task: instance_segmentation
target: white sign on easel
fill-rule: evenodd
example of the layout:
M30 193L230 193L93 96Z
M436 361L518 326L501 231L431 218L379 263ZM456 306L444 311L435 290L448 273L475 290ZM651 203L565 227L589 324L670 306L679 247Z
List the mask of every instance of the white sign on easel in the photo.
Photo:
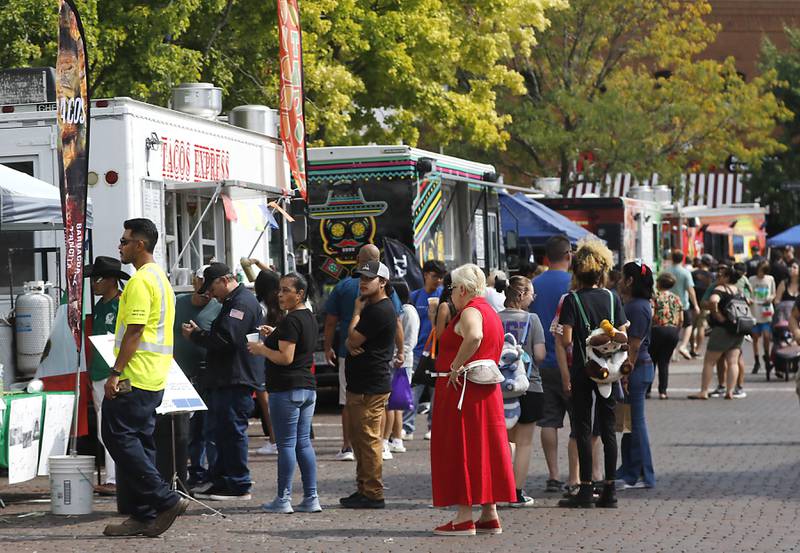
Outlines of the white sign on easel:
M39 447L41 428L42 402L42 396L36 396L17 399L9 403L8 448L8 484L14 484L26 481L36 477L39 457Z
M156 409L157 414L164 414L182 412L204 411L208 408L174 359L173 360L168 375L163 398L161 403ZM116 357L114 353L114 335L107 334L88 337L93 345L109 366L113 366Z
M74 409L74 392L64 394L47 394L45 402L45 412L43 428L41 438L41 451L39 461L38 476L44 476L49 475L49 456L66 455Z

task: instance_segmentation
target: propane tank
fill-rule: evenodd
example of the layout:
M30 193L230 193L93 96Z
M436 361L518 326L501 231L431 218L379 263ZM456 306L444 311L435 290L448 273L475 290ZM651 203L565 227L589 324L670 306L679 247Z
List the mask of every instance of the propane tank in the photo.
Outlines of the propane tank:
M16 337L17 351L17 369L19 376L25 377L33 376L38 368L43 353L51 332L56 307L54 298L45 293L45 284L42 280L24 283L24 293L16 298L15 313Z

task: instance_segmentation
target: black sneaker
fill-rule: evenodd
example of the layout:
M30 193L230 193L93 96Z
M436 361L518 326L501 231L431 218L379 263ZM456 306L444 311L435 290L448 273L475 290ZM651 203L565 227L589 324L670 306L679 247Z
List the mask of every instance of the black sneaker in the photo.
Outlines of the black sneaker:
M509 506L515 508L528 507L532 507L534 504L534 499L528 496L525 491L521 489L516 489L516 501L509 503Z
M343 508L352 509L381 509L385 508L385 499L371 499L358 492L346 498L341 498L340 503Z
M251 500L253 496L248 492L241 492L229 490L226 486L220 485L214 485L206 491L195 493L194 496L198 499L217 501L236 500Z
M559 501L558 506L564 508L593 508L595 505L593 499L592 488L593 488L591 484L580 484L577 493Z
M756 358L755 361L751 374L757 374L761 367L760 362L758 358Z
M563 489L564 483L556 479L549 479L546 483L546 487L544 491L550 493L557 493Z
M727 390L725 386L718 386L715 390L709 393L709 397L722 397L726 394Z
M742 387L736 386L732 395L733 399L742 399L747 397L747 395L745 391L744 391Z
M616 493L615 483L607 483L602 486L602 490L596 504L597 507L604 508L617 508L618 504Z

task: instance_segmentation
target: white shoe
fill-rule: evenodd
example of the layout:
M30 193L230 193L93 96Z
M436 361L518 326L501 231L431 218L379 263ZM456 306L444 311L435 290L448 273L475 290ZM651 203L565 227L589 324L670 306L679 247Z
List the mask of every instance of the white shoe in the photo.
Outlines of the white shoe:
M393 456L391 451L390 450L389 442L385 440L383 443L382 459L385 460L389 460L393 459Z
M408 452L404 445L402 439L391 439L388 444L389 448L389 451L393 453L403 453Z
M430 430L425 433L424 438L426 440L430 440L431 438L431 432Z
M340 461L355 461L355 457L353 452L351 448L346 448L348 449L343 449L336 453L335 460Z
M413 441L414 437L414 433L408 433L404 430L402 430L401 433L401 438L402 440Z
M277 455L278 451L277 445L267 441L265 445L255 451L256 455Z

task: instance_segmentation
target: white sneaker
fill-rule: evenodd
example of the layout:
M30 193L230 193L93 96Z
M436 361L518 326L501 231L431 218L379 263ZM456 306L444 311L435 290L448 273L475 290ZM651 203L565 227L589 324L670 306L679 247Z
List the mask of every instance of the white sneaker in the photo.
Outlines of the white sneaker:
M395 453L403 453L408 452L404 445L402 439L391 439L388 444L390 452Z
M401 433L401 438L402 440L413 441L414 437L413 431L412 433L408 433L404 430L402 430Z
M424 438L426 440L430 440L431 438L431 432L430 430L425 433Z
M355 461L355 457L353 452L351 448L345 448L347 449L342 449L338 452L337 452L335 456L335 460L340 461Z
M383 444L382 459L385 460L389 460L393 459L393 456L391 451L390 450L389 442L385 440L384 440Z
M256 455L277 455L278 451L277 445L267 441L265 445L255 451Z

